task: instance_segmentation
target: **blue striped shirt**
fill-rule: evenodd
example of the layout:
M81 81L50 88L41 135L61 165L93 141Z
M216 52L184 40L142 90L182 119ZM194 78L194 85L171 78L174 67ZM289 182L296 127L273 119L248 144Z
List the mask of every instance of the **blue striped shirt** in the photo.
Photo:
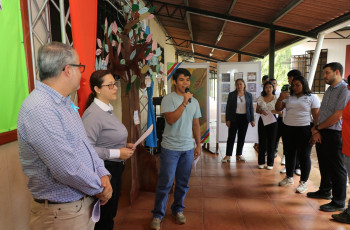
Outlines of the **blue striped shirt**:
M84 195L88 195L93 196L103 191L100 178L105 175L110 175L104 166L104 163L98 156L87 138L86 133L79 114L72 109L70 96L65 97L47 85L38 81L37 87L25 100L22 105L18 116L17 127L20 159L24 172L29 178L28 186L34 198L39 199L45 199L56 202L70 202L78 200Z

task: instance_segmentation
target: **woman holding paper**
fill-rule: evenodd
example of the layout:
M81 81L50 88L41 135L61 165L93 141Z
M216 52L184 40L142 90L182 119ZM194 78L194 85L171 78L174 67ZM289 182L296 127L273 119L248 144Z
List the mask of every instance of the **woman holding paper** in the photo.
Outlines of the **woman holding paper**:
M296 157L299 157L301 172L299 185L296 190L299 193L304 193L307 189L307 182L311 168L311 162L310 155L312 146L308 143L311 137L311 114L313 119L313 123L317 124L319 108L320 108L320 102L316 95L311 94L307 81L303 76L294 77L291 86L290 96L288 92L282 92L278 99L275 107L277 111L281 111L286 107L286 115L284 119L284 130L286 150L286 178L279 182L280 187L294 184L293 177L294 166Z
M274 153L276 141L277 130L278 126L275 114L280 113L275 110L275 106L277 99L275 95L275 90L272 82L269 81L264 84L263 89L261 96L257 99L257 103L256 112L261 114L258 123L259 146L258 157L258 168L262 170L265 166L265 153L267 153L267 165L266 169L271 170L273 169L274 161Z
M125 127L117 118L113 113L113 107L109 102L117 99L117 87L116 82L112 74L107 70L98 70L91 75L90 82L90 87L92 91L87 102L85 111L82 118L86 131L89 140L93 146L100 158L104 160L105 166L111 174L111 183L113 190L112 197L107 204L101 207L101 212L100 221L95 224L95 229L112 230L114 226L114 217L116 216L121 188L121 176L124 169L125 161L133 155L134 151L134 144L130 143L126 143L128 135L127 129Z

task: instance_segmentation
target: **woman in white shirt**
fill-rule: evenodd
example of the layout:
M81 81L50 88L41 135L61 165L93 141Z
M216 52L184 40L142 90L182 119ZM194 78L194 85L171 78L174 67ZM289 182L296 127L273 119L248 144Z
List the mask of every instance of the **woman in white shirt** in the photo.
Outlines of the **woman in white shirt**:
M309 88L307 80L304 77L300 76L294 78L291 85L292 87L290 93L282 92L276 103L276 110L280 111L286 108L286 115L284 119L284 131L286 150L286 178L279 182L279 186L285 186L294 184L293 177L294 166L296 157L299 157L301 172L299 185L296 190L299 193L304 193L307 189L307 180L308 180L311 168L311 162L310 155L312 146L308 143L311 137L311 116L312 114L314 124L317 124L317 115L320 107L320 103L316 95L312 94Z
M279 113L275 111L275 106L277 99L275 95L275 90L272 82L269 81L264 84L263 89L261 96L257 99L257 103L256 112L261 114L258 123L259 144L258 159L258 168L262 170L265 166L265 153L267 153L267 165L266 169L271 170L273 169L274 161L274 153L276 140L277 130L278 127L276 118L274 114ZM271 123L266 120L275 120Z

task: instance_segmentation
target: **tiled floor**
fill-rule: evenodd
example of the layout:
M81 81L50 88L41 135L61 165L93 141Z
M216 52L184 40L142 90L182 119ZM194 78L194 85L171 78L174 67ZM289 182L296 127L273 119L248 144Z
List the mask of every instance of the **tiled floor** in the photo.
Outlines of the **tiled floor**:
M313 229L317 230L330 229L336 230L345 229L350 229L350 225L339 224L331 220L331 213L319 212L319 205L330 201L305 198L305 194L297 194L295 191L300 177L294 176L294 186L284 187L278 187L278 182L284 177L278 172L281 168L279 156L275 160L275 166L273 170L257 169L257 155L250 144L246 144L243 152L248 162L236 162L233 157L231 163L220 163L221 156L204 151L198 164L196 172L192 171L190 182L190 189L185 200L186 209L184 211L188 222L184 225L177 225L171 215L169 208L173 199L170 193L166 214L161 225L162 230L180 229L185 230L235 230L254 229L261 230L288 229L303 230ZM148 230L150 225L155 193L141 192L139 197L131 207L126 199L121 198L115 228L119 230ZM309 183L309 191L314 191L318 188Z

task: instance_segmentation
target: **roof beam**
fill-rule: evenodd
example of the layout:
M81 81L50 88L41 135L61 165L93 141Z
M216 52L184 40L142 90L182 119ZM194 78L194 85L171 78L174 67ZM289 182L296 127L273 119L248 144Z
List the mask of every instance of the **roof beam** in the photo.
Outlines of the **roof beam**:
M171 40L175 41L173 40L179 40L182 42L178 44L183 44L187 42L197 45L209 48L212 48L221 50L229 52L239 53L245 55L254 57L259 58L264 58L264 56L262 55L255 54L242 51L238 50L230 49L223 47L216 46L199 42L173 37L169 37L168 35L167 40L173 39ZM176 46L180 46L181 45L177 45L176 41L175 44ZM188 47L187 45L186 49Z
M223 35L223 32L226 26L227 22L228 21L224 21L223 25L218 35L214 45L216 46L221 39ZM232 0L229 10L227 11L227 15L230 15L231 14L234 7L237 1L238 0ZM214 48L213 48L210 53L212 56L213 51L214 53ZM192 40L194 40L193 38Z
M208 59L210 61L215 60L213 61L220 62L225 62L225 60L222 60L210 57L202 54L196 53L194 53L194 56L196 56L202 57ZM195 58L197 57L193 57Z
M190 16L189 12L186 11L186 20L188 25L189 33L190 31L190 36L191 40L194 40L193 36L192 25ZM189 6L189 4L188 0L184 0L186 6ZM194 54L195 50L194 52L194 48L193 44L191 44L192 51Z
M152 3L163 4L161 5L166 5L168 10L168 6L177 8L181 8L193 14L212 18L226 21L236 23L252 26L265 29L272 29L279 32L284 33L291 34L295 36L306 37L317 38L317 33L303 31L285 27L274 25L270 23L266 23L248 19L233 16L221 14L214 12L209 11L191 7L175 5L176 4L167 3L159 1L155 0L157 1L151 1ZM155 14L159 14L158 10ZM170 13L167 17L171 17Z
M288 13L301 3L304 0L292 0L277 14L271 22L271 23L275 23L282 18ZM239 48L239 50L243 49L253 42L256 39L265 31L266 31L266 29L262 29L254 35L245 43ZM226 59L227 61L232 58L235 54L233 54L228 58Z
M349 20L350 20L350 12L349 12L328 22L327 22L320 26L315 28L310 31L311 33L315 33L317 34L321 32L323 32L328 29L338 25Z

